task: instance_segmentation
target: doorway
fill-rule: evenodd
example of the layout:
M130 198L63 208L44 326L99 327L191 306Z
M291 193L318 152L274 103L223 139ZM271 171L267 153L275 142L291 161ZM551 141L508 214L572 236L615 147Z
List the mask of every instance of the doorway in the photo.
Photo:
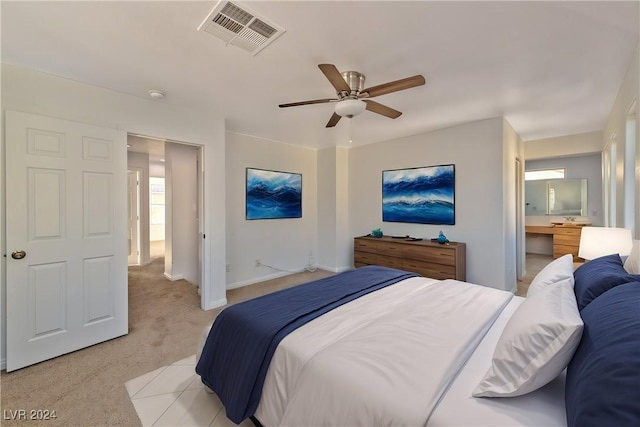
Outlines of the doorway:
M127 174L128 179L127 192L128 190L127 200L128 204L127 208L128 216L128 265L140 265L140 177L141 173L140 169L128 169Z
M155 275L157 280L186 281L194 286L194 292L200 293L202 262L202 243L201 204L203 188L202 182L201 159L203 148L200 146L158 138L129 134L128 139L128 168L139 172L139 189L138 193L139 215L138 228L139 242L139 259L134 268L136 272L146 268Z
M525 228L524 219L524 176L522 163L520 159L516 158L516 181L515 185L516 191L516 277L517 281L521 281L526 274L525 241L524 232Z

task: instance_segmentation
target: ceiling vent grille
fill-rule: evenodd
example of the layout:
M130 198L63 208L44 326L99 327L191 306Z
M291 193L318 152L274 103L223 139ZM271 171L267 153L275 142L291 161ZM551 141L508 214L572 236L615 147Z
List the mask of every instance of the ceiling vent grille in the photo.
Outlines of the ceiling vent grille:
M204 31L221 39L228 45L233 45L249 52L255 55L271 43L278 37L285 32L285 30L264 18L259 16L252 10L245 6L239 6L237 2L233 3L225 0L221 0L216 5L203 22L198 26L198 31Z

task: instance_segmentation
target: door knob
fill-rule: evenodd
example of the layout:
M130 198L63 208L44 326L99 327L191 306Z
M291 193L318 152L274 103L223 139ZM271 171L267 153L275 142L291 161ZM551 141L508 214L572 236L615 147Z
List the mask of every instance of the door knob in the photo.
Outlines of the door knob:
M13 251L11 255L12 258L17 260L22 259L26 257L26 252L22 250L15 250L17 251Z

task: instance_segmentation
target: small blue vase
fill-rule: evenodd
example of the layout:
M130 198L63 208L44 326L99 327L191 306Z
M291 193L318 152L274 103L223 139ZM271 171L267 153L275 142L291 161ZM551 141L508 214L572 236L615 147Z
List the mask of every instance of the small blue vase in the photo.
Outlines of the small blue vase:
M448 243L449 241L445 235L444 235L442 231L440 231L437 239L438 243L443 244Z

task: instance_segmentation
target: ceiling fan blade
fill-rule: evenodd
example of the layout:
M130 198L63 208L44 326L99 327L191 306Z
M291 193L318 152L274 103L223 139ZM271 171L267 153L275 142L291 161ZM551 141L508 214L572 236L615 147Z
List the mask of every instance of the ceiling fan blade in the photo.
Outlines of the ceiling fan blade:
M361 94L368 93L368 97L374 97L394 92L411 88L425 84L425 78L421 75L417 75L410 77L391 82L386 83L368 88L361 90Z
M334 112L327 124L326 127L332 127L336 126L336 125L341 118L342 117Z
M297 106L315 104L334 102L338 101L338 99L316 99L318 100L313 100L297 102L282 104L279 105L280 108L290 107Z
M363 100L366 104L366 110L394 119L400 116L402 112L396 110L372 100L365 99Z
M330 82L339 93L345 91L349 93L351 90L349 86L342 76L342 75L338 70L333 64L319 64L318 66L323 73Z

